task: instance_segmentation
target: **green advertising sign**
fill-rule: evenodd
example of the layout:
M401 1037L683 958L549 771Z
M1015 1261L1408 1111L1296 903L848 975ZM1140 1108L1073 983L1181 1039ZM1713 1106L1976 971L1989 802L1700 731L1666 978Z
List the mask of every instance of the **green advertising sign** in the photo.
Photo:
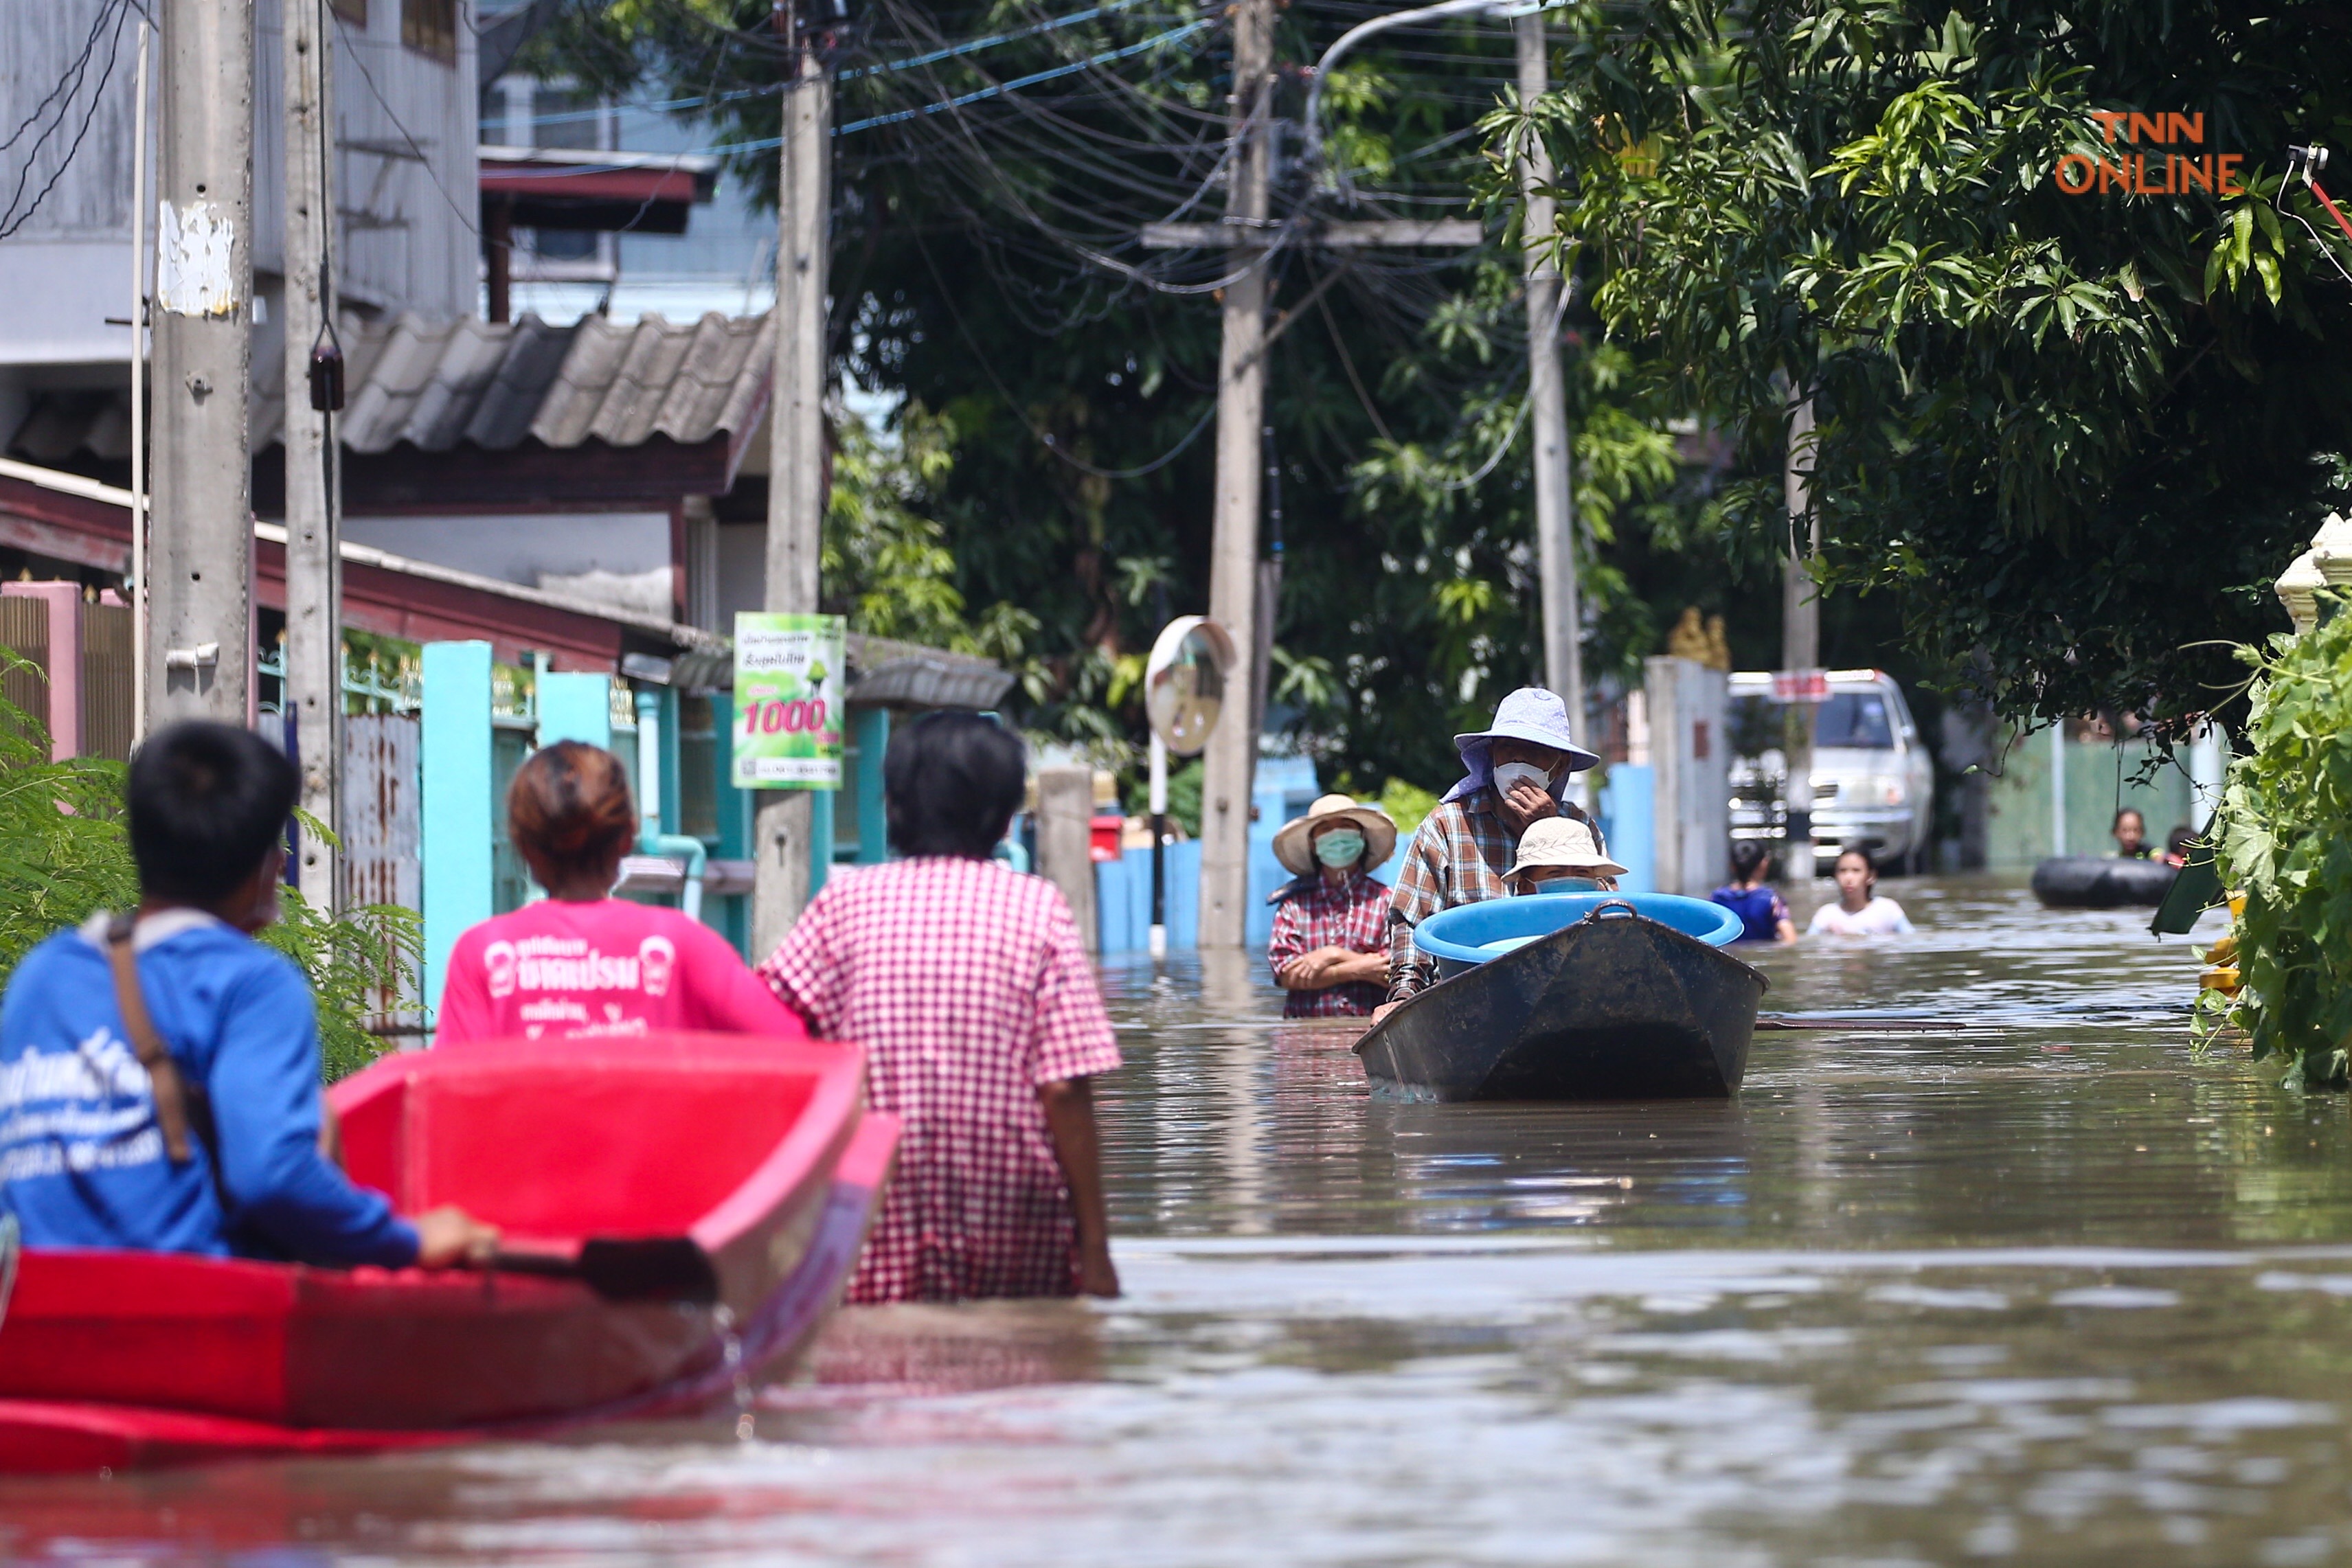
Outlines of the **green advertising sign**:
M845 621L840 616L741 612L735 617L735 710L731 779L740 789L839 789L844 758Z

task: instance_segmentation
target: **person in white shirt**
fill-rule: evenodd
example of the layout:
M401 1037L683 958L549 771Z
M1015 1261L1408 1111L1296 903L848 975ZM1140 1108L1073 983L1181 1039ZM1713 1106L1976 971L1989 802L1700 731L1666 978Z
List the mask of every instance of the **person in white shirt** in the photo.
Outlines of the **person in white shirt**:
M1834 873L1841 894L1839 902L1816 910L1808 929L1808 936L1897 936L1912 934L1914 928L1898 902L1874 894L1876 874L1874 862L1866 849L1848 848L1838 856Z

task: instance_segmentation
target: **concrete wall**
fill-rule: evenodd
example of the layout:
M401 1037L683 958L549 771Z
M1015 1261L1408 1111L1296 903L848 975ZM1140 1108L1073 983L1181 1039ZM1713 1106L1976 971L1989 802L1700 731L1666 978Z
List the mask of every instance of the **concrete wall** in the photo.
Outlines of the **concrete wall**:
M1727 674L1690 659L1664 656L1645 660L1645 684L1654 782L1654 890L1703 898L1727 878L1728 860L1730 748L1727 733Z
M2172 827L2184 822L2198 827L2185 755L2144 783L2135 781L2155 748L2145 741L2053 740L2054 731L2042 731L2016 741L1991 764L2001 771L1986 784L1986 865L1993 871L2021 871L2054 853L2105 855L2114 852L2110 825L2121 807L2137 808L2145 817L2149 841L2160 846ZM2054 824L2053 752L2063 745L2063 788L2064 801L2063 850Z
M345 518L344 536L350 542L526 586L551 589L646 613L671 615L673 552L671 520L667 511L551 515L352 517Z

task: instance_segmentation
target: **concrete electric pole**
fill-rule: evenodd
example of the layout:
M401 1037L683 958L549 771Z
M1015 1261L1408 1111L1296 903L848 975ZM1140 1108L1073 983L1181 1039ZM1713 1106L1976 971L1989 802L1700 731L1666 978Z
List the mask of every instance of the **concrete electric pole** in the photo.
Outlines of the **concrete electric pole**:
M1794 675L1808 675L1820 668L1820 608L1817 590L1806 564L1820 548L1820 524L1809 493L1813 464L1813 406L1811 398L1790 389L1784 482L1791 549L1784 565L1783 670ZM1784 706L1785 807L1787 855L1784 874L1810 879L1817 872L1811 850L1812 762L1816 703L1801 697Z
M340 467L332 447L332 410L313 407L313 348L333 340L328 329L334 308L330 262L335 211L327 144L331 74L330 34L322 24L323 0L287 0L282 10L284 61L285 257L283 431L287 599L285 706L299 758L302 809L338 834L343 725L341 675ZM317 834L302 834L297 880L305 899L321 910L341 907L336 851ZM330 403L341 402L339 353L325 391Z
M154 332L153 532L150 542L151 633L148 650L153 702L151 723L202 716L241 726L247 722L253 650L250 616L251 515L248 399L251 350L255 9L245 0L162 0L163 53L159 158L159 227Z
M1526 299L1530 363L1529 392L1545 681L1564 700L1571 725L1580 736L1585 721L1575 539L1572 460L1559 335L1568 287L1550 250L1555 230L1554 172L1546 145L1531 129L1518 166L1523 200L1522 239L1526 248ZM1534 105L1549 89L1545 16L1533 13L1514 19L1521 105Z
M1209 616L1227 630L1234 645L1227 688L1243 697L1230 711L1234 720L1247 716L1263 654L1256 614L1266 350L1283 327L1267 329L1267 263L1276 246L1351 249L1425 246L1465 248L1481 243L1484 231L1472 220L1393 220L1276 225L1271 221L1273 0L1240 0L1235 7L1232 130L1235 149L1226 214L1221 224L1167 223L1146 225L1140 237L1146 248L1226 247L1231 278L1223 292ZM1221 722L1205 752L1198 942L1202 948L1240 946L1244 939L1253 781L1258 737L1253 723ZM1350 41L1426 13L1395 13L1355 27L1324 56L1307 109L1310 144L1314 141L1315 105L1331 64ZM1496 0L1444 0L1448 9L1488 8Z
M814 613L818 610L821 528L827 500L824 399L830 154L834 84L803 13L792 16L795 80L783 99L775 314L777 329L764 603L771 612ZM752 940L755 956L763 956L781 941L809 897L814 804L808 790L762 790L756 817Z
M1237 152L1233 166L1226 220L1243 241L1228 252L1234 278L1223 290L1209 615L1232 633L1235 664L1226 689L1241 695L1232 716L1245 721L1255 683L1259 640L1255 627L1265 398L1265 277L1270 252L1247 241L1265 229L1269 207L1273 0L1240 0L1234 13L1232 121ZM1239 946L1244 938L1248 838L1257 736L1247 722L1227 722L1213 732L1205 752L1198 942L1203 947Z

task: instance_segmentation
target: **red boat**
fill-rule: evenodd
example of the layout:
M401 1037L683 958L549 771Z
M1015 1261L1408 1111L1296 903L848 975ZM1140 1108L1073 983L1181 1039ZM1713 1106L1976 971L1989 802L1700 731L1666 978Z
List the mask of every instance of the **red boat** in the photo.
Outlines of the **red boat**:
M487 1042L387 1058L331 1089L352 1178L390 1194L403 1213L454 1203L502 1228L513 1266L474 1271L352 1270L105 1250L26 1250L0 1328L0 1471L57 1471L172 1463L234 1454L356 1452L546 1431L585 1422L703 1407L800 1354L844 1287L887 1178L899 1130L895 1118L864 1110L862 1052L852 1047L677 1034L636 1040Z

